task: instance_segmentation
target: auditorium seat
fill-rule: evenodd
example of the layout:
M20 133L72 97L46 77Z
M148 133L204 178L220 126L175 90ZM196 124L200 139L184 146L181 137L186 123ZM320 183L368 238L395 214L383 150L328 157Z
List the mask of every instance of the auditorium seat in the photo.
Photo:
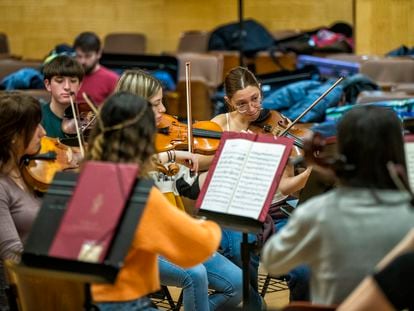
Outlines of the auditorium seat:
M4 33L0 33L0 54L10 54L10 51L8 42L8 38L6 34Z
M133 54L131 55L140 54L144 54L146 51L146 43L147 39L145 34L139 33L109 33L104 37L103 51L104 53L119 54Z
M33 268L17 264L11 261L5 261L6 272L9 280L10 286L16 294L17 305L19 311L36 311L40 310L45 311L59 310L61 311L84 310L85 298L85 287L84 283L73 279L61 278L58 273L46 272L47 270Z
M181 33L179 40L177 51L179 53L185 52L206 53L207 51L209 37L210 33L206 31L191 30L187 31Z

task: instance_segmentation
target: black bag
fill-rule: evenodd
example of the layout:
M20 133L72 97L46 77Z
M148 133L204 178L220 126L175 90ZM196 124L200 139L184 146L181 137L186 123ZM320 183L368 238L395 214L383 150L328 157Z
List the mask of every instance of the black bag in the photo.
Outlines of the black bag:
M252 56L259 51L270 49L275 46L276 42L271 33L262 25L253 19L243 21L243 30L242 51L247 56ZM240 50L240 25L238 22L232 23L221 26L212 31L208 44L208 50Z

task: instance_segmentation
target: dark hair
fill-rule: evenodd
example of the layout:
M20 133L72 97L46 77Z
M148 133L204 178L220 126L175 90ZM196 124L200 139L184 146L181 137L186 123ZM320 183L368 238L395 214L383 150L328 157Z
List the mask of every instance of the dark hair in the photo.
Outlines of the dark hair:
M228 72L226 76L224 81L224 85L226 96L231 99L234 94L238 91L243 89L249 86L256 86L260 91L260 84L257 80L255 76L251 71L246 68L242 67L235 67Z
M74 49L78 48L84 52L99 52L101 49L101 43L99 37L93 32L83 32L76 37L73 45Z
M354 187L364 187L382 189L396 189L397 187L391 178L387 168L387 163L392 162L397 165L401 165L406 171L406 166L401 122L393 110L387 108L374 106L366 106L356 107L345 114L338 124L338 132L337 136L338 144L338 153L344 155L347 163L355 167L351 171L339 173L338 176L343 184Z
M54 76L58 76L77 77L81 82L84 76L84 70L82 66L73 58L66 55L59 55L51 60L51 61L44 65L43 70L44 79L51 80Z
M0 95L0 169L13 158L18 156L12 152L15 148L12 147L16 139L22 139L23 149L27 148L34 134L37 127L41 121L42 116L40 104L38 100L31 96L20 94L16 92L6 93ZM20 159L15 158L16 165Z
M98 121L93 130L89 138L89 151L86 159L92 160L118 162L127 163L138 163L141 168L141 172L145 173L152 169L151 158L155 153L154 139L156 131L155 118L152 110L148 101L141 97L128 92L119 92L112 95L106 100L101 109L98 117Z

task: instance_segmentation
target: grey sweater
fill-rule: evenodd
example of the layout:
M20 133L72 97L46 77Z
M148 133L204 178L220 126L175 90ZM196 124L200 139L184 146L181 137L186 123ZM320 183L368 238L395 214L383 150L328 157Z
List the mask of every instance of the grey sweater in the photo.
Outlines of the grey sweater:
M15 258L15 252L20 253L23 249L22 241L26 239L39 209L39 201L31 194L25 192L14 183L13 180L6 176L0 174L0 259L11 258Z
M264 247L261 258L264 266L270 274L279 275L285 274L295 267L301 264L306 264L312 269L311 284L311 297L313 302L325 304L339 304L375 266L405 235L414 225L414 209L410 206L408 194L403 192L388 190L375 191L375 196L369 189L338 188L310 200L298 207L282 230L270 238Z

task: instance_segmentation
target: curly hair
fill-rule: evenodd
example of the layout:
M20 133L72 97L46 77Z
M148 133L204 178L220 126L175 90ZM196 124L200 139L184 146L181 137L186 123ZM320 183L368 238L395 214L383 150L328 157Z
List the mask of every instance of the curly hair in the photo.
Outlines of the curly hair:
M145 174L152 169L152 162L151 158L155 151L154 140L156 129L153 112L147 100L128 92L118 92L109 97L105 102L100 111L97 124L92 131L89 138L89 151L86 157L87 160L107 161L121 163L136 163L140 166L141 174Z

